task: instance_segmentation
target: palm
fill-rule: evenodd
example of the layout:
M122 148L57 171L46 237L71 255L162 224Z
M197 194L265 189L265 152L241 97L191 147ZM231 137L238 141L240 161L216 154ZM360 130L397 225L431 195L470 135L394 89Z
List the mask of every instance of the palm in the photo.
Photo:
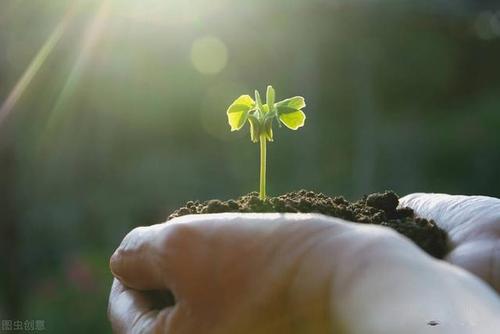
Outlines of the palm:
M449 234L451 250L445 260L453 264L461 267L478 276L491 285L496 291L500 293L500 199L483 196L455 196L444 194L436 194L414 193L400 199L400 206L412 207L418 216L433 220Z

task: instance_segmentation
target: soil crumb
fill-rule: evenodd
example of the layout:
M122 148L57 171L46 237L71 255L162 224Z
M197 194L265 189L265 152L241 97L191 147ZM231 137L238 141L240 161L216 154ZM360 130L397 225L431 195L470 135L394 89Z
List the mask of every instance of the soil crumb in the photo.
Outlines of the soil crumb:
M436 225L434 221L416 217L411 208L397 208L400 199L394 192L388 191L367 195L355 202L349 202L340 196L332 197L323 194L305 190L295 191L276 197L269 197L261 202L256 191L235 199L224 201L216 199L202 202L198 201L189 201L182 207L176 210L169 216L168 220L181 216L191 214L200 214L230 212L239 212L246 213L250 212L309 213L319 213L329 216L341 218L349 221L367 224L375 224L390 227L410 239L429 254L437 258L443 258L448 250L446 233Z

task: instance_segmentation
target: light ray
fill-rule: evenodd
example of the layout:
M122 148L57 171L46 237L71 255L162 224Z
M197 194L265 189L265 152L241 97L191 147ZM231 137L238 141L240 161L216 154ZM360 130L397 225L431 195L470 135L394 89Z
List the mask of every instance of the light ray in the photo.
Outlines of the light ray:
M27 88L55 47L61 38L65 30L67 25L74 13L75 6L71 5L66 11L61 21L53 31L37 53L23 74L19 79L0 107L0 126L10 113Z
M104 0L100 5L85 32L82 41L79 54L72 68L49 116L47 122L45 129L45 136L62 120L64 110L69 98L73 95L82 72L93 50L97 43L104 24L106 19L109 15L110 9L110 0Z

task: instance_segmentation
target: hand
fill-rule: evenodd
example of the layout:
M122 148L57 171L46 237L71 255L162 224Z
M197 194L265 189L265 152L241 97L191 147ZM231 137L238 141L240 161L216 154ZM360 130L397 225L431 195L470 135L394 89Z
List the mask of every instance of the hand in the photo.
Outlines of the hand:
M425 333L431 329L438 333L493 333L499 325L500 302L497 295L476 278L459 269L428 257L410 242L388 229L351 223L318 215L238 214L183 216L169 223L136 229L127 236L111 259L111 268L116 277L110 297L109 315L115 331L122 333L150 332L173 333ZM168 290L175 294L176 304L158 309L150 295L143 290Z
M475 274L491 285L500 294L500 199L483 196L455 196L444 194L433 194L417 193L403 197L400 201L400 206L405 206L413 208L416 214L421 217L434 220L443 230L447 231L450 241L451 250L445 260L453 264L461 267Z

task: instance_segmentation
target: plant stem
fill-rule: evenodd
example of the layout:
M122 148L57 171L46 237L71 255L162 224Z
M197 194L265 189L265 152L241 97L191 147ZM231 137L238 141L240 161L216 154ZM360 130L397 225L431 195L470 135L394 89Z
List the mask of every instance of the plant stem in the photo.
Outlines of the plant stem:
M265 134L260 134L260 187L259 198L263 201L266 197L266 144L267 140Z

